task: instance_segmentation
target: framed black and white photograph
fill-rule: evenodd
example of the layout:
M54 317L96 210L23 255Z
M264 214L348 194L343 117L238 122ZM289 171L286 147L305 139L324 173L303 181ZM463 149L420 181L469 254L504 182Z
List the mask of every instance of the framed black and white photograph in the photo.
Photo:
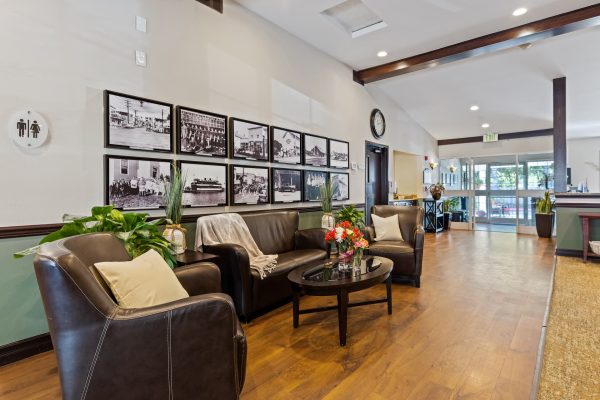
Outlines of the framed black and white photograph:
M252 204L266 204L270 202L269 175L269 168L265 167L244 166L238 165L231 165L231 201L232 205Z
M336 168L347 169L350 167L349 162L349 143L345 141L341 141L337 140L329 139L329 166L332 168Z
M331 172L329 178L330 178L333 190L333 200L349 200L349 173Z
M173 105L162 102L105 90L104 94L105 98L105 147L122 148L136 150L167 152L172 152Z
M293 131L275 127L271 127L271 159L273 162L289 164L302 164L301 153L301 142L302 134L299 132Z
M178 118L177 131L177 152L183 154L192 154L202 156L227 157L227 116L178 106L176 109Z
M234 118L230 118L230 127L232 139L232 150L231 154L233 158L238 158L250 160L269 161L269 142L268 125L258 123Z
M181 172L182 177L185 177L184 191L182 204L186 207L201 207L222 206L227 205L227 184L228 176L226 164L203 163L183 161L179 161L178 166Z
M324 171L318 171L304 170L304 202L316 202L321 200L321 187L325 185L327 181L328 177L328 173Z
M328 164L328 139L324 137L317 136L309 134L304 134L304 148L303 152L304 162L305 165L314 166L321 166L326 167Z
M271 172L273 193L272 200L273 198L273 203L285 203L302 202L302 171L298 170L281 168L273 168Z
M165 191L165 185L171 180L172 165L171 161L167 160L121 156L105 155L105 204L112 205L116 208L125 210L156 209L164 206L163 195Z

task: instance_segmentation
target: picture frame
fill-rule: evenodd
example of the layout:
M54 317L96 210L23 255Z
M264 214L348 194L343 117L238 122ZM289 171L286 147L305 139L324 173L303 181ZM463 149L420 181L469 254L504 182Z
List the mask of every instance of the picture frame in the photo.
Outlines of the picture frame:
M341 172L329 172L329 179L332 185L333 189L333 200L340 201L349 200L350 196L349 173Z
M329 139L328 155L329 167L331 168L346 169L350 169L349 158L349 142L333 139Z
M247 165L230 165L230 205L245 205L270 204L270 169L267 167Z
M304 170L303 177L303 202L321 202L320 187L327 183L329 179L329 175L327 171L311 170Z
M273 204L282 203L294 203L301 202L303 198L303 171L298 169L280 168L271 168L271 186L272 194L271 198Z
M104 155L104 205L112 205L119 210L144 210L164 208L163 196L166 183L170 181L173 168L173 160L114 155Z
M104 90L104 112L105 148L114 148L158 152L173 153L173 108L172 104L108 90Z
M426 167L423 171L423 184L426 185L431 185L432 183L432 173L431 169L427 168Z
M275 163L285 164L302 165L302 133L292 130L272 126L270 131L271 161Z
M303 164L309 166L324 167L328 167L328 139L325 137L305 133L303 136Z
M237 118L229 118L230 130L230 157L236 159L242 159L256 161L270 161L269 148L270 150L269 135L269 126L265 124Z
M229 177L228 164L187 161L177 161L177 165L182 177L185 177L182 205L189 208L216 207L228 205L228 197Z
M226 115L218 114L187 107L177 106L176 109L177 120L176 141L176 152L179 154L188 154L192 155L225 158L228 156L228 118Z

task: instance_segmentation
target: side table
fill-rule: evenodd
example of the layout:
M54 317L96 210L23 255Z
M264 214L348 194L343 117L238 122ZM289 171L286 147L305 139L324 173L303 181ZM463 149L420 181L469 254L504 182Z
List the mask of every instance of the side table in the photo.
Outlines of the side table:
M181 267L192 264L202 262L210 262L218 264L219 257L213 254L187 249L183 254L176 255L177 267Z
M587 263L589 248L590 248L589 241L590 240L589 233L590 220L600 219L600 213L592 213L582 212L578 214L582 224L583 248L583 260Z

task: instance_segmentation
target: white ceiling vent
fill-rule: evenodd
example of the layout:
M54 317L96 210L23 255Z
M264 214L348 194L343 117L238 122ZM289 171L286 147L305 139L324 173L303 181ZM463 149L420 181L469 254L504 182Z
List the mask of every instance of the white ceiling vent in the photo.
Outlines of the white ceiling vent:
M386 23L360 0L346 0L337 5L325 10L320 13L327 17L347 32L354 38L373 32L386 27Z

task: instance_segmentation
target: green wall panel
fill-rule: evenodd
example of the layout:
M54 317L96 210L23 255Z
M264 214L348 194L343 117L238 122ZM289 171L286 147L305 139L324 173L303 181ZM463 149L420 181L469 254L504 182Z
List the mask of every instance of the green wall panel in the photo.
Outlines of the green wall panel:
M41 237L28 237L24 238L6 239L0 240L0 346L47 332L48 328L33 267L33 255L21 259L15 260L11 254L37 244Z
M578 216L578 213L583 212L589 212L600 213L600 208L591 209L589 208L564 208L558 207L556 215L556 229L557 233L556 240L556 245L557 249L566 250L582 250L583 244L581 222ZM590 240L600 240L600 220L591 221L590 230Z

